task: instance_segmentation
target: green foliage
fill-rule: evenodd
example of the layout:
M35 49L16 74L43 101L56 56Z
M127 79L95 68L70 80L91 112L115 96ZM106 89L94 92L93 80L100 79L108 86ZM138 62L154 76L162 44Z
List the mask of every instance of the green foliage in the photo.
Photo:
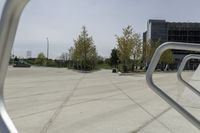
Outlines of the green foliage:
M171 50L168 50L164 52L161 57L160 62L166 64L173 64L174 62L174 58L173 54Z
M112 67L118 68L117 67L119 63L118 51L115 47L114 49L112 49L110 60Z
M117 46L118 54L120 61L123 65L123 67L122 67L124 72L128 72L131 61L131 56L133 59L133 65L132 70L134 70L134 68L137 64L138 66L138 60L142 59L141 58L142 50L142 43L141 38L139 34L134 32L132 27L131 26L127 26L127 27L122 29L123 31L123 35L121 36L117 36Z
M131 69L132 67L132 71L135 71L135 66L137 68L140 64L141 63L142 51L142 43L140 34L136 33L134 33L133 37L134 35L134 39L133 54L133 63Z
M142 43L140 34L136 33L133 34L134 39L133 52L133 58L134 60L138 60L141 59L142 53Z
M121 36L117 36L117 47L119 52L118 52L120 60L123 64L123 65L127 65L128 64L128 60L129 60L131 56L133 51L134 41L133 30L131 26L127 26L129 27L123 28L123 35Z
M104 64L104 58L100 56L98 56L97 59L97 64Z
M102 63L104 64L97 64L96 67L97 70L102 69L112 69L110 65L106 63Z
M144 66L148 66L146 65L150 62L151 56L151 46L149 42L150 41L146 42L143 42L143 52L142 50L143 54L143 59L142 57L143 60L142 61Z
M153 41L149 40L148 44L143 48L146 50L145 56L146 54L146 60L150 61L150 60L152 57L156 49L160 46L160 42L159 40L157 41ZM173 54L171 50L168 50L166 51L162 54L160 59L159 62L160 63L169 64L173 64L174 62L174 58Z
M104 58L100 56L98 56L97 61L97 63L95 69L99 70L100 69L111 69L111 64L110 66L111 62L110 64L110 58Z
M40 66L46 65L47 60L44 54L45 53L39 53L35 61L36 66L37 65L42 65Z
M154 55L155 51L161 44L159 40L157 41L148 40L148 42L145 42L143 45L143 58L142 56L143 62L143 66L145 66L146 70L150 62L153 55ZM166 64L167 66L174 63L174 56L172 52L172 50L166 50L161 56L159 62L157 66L157 69L163 70L166 68Z
M84 70L90 70L95 68L97 57L96 46L95 48L94 42L92 37L88 35L87 31L85 26L83 26L82 31L76 40L74 40L74 47L71 47L69 51L69 57L73 62L73 64L74 68Z

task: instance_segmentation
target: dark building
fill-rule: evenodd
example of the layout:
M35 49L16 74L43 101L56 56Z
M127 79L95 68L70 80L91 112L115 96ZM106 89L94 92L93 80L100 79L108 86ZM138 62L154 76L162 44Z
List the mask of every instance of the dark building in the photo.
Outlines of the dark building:
M149 20L147 24L147 31L143 33L143 43L145 43L149 40L155 41L159 41L161 44L165 42L171 41L176 42L198 43L200 44L200 23L182 22L167 22L164 20ZM193 53L198 53L191 51L173 50L172 50L175 60L174 66L177 68L181 62L182 59L185 55ZM198 60L192 60L187 64L187 68L190 69L195 69L198 65Z

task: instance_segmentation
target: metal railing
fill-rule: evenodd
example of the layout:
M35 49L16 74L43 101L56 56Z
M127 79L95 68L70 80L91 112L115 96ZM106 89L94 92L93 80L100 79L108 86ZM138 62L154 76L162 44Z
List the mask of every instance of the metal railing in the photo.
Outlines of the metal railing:
M200 44L188 43L171 42L168 42L164 43L157 48L152 58L146 73L146 80L149 87L157 94L182 115L195 126L199 129L200 129L200 121L190 113L186 110L179 104L169 96L161 89L155 84L152 77L157 65L162 54L164 52L169 49L184 50L196 51L200 51Z
M192 91L199 96L200 96L200 91L195 88L183 79L181 74L182 74L183 71L185 66L188 61L188 60L193 59L200 59L200 55L195 54L191 54L186 56L185 56L182 61L180 65L177 73L177 77L179 81L180 81L187 87Z
M16 32L18 25L19 19L23 10L25 6L28 2L30 0L7 0L5 4L1 18L0 25L0 133L18 133L18 132L8 114L5 108L3 91L4 93L4 83L8 67L8 65L9 59L13 44ZM167 42L169 43L165 43L158 48L155 53L152 59L148 69L147 71L146 78L148 84L153 91L154 91L174 108L179 112L194 125L198 128L200 129L200 121L188 112L181 106L170 97L158 87L154 84L152 77L152 75L155 69L161 55L165 50L170 49L189 50L196 51L200 51L200 45L194 44L185 43Z
M18 133L18 132L15 126L9 116L5 108L4 99L4 93L3 95L4 89L4 83L8 67L8 63L9 61L12 48L15 37L16 32L18 25L19 20L22 12L25 6L28 2L30 0L6 0L2 14L0 22L0 133Z

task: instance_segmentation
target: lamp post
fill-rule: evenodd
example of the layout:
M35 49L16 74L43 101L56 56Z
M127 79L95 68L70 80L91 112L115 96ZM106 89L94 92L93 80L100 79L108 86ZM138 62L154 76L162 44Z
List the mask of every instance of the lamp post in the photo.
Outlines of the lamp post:
M48 65L49 53L49 40L47 36L46 40L47 38L47 65Z

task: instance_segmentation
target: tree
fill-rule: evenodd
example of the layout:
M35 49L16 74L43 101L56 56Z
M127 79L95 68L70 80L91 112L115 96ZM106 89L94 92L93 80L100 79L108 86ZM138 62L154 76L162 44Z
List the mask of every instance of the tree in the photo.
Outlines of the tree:
M142 56L143 62L145 67L147 67L150 62L153 55L155 51L160 44L159 41L155 41L149 40L147 42L143 42L143 52L142 50L143 54L143 58Z
M74 59L75 61L74 56L74 47L70 47L68 57L68 68L70 68L74 67Z
M171 64L175 61L174 60L173 54L171 50L166 50L161 56L159 62L159 63L166 64ZM160 40L156 41L150 41L151 43L151 49L150 56L152 59L153 54L154 54L156 49L161 45Z
M123 31L123 35L121 36L117 36L117 48L119 52L118 51L119 55L119 58L120 60L123 65L123 71L126 72L128 71L128 66L130 59L131 55L132 56L134 45L134 34L133 30L131 26L129 26L127 27L122 29Z
M67 63L68 57L68 53L62 53L59 58L59 59L61 62L62 67L65 67ZM58 62L58 61L57 60L57 62Z
M42 53L39 53L35 61L35 64L40 65L46 65L46 58L44 54L45 53L40 52Z
M142 56L142 43L141 39L140 34L136 33L133 33L134 40L133 51L133 63L132 70L134 71L135 66L138 66Z
M59 58L61 60L64 62L66 62L68 58L68 53L62 53Z
M96 61L97 55L96 48L94 44L93 38L90 36L89 36L85 26L83 26L80 34L76 40L74 40L74 47L71 48L72 55L69 56L71 56L73 61L76 65L76 68L79 69L85 70L94 69L95 65L96 65Z
M118 50L115 48L113 49L112 50L110 59L111 63L111 66L117 68L118 68L119 60L118 54Z
M171 50L168 50L164 52L161 57L160 62L166 64L173 64L174 62L174 56Z
M152 57L155 51L161 44L159 40L157 41L148 40L148 42L144 43L143 50L143 57L146 62L146 67L149 64ZM173 54L171 50L168 50L164 52L161 56L160 61L159 59L159 64L161 64L165 66L167 64L173 64L174 62L174 58Z
M142 56L144 66L147 67L147 63L148 65L150 58L151 60L150 54L151 46L149 45L149 41L147 42L143 42L143 52L142 50L143 54L143 58Z
M104 64L104 60L105 60L102 56L98 56L97 59L97 64Z

